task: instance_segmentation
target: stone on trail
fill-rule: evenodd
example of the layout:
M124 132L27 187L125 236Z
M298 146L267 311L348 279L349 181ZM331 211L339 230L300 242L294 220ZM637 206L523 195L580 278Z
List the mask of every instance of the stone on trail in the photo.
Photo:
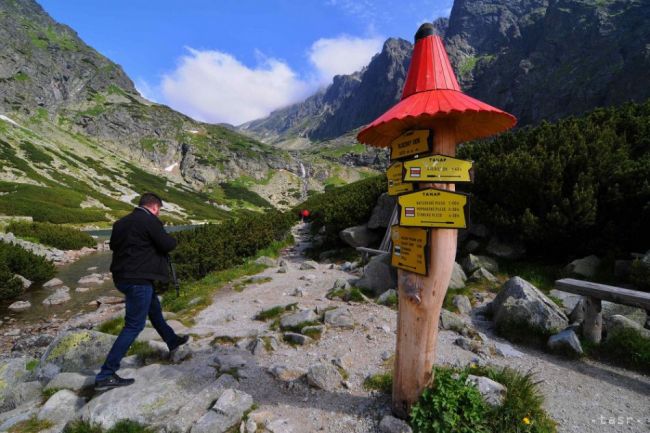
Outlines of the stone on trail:
M94 386L94 375L85 375L77 373L68 372L64 372L55 376L44 388L47 391L53 389L65 389L77 392Z
M569 274L581 276L582 277L591 278L595 277L598 267L602 261L595 255L591 255L586 257L579 259L573 261L566 266L565 269Z
M255 261L256 264L263 265L269 267L273 267L277 266L278 262L277 260L267 256L262 256L258 258Z
M242 356L237 354L231 354L225 353L223 354L219 354L214 357L213 362L220 372L228 372L246 367L247 363L246 359Z
M98 298L97 298L96 302L101 305L102 304L107 304L111 305L120 304L125 302L125 298L123 297L111 296L102 296Z
M338 278L334 283L333 287L331 288L334 290L341 289L346 290L351 288L350 284L347 280L342 278Z
M527 326L533 329L538 329L548 334L556 333L564 329L568 324L568 319L563 310L534 286L520 277L514 277L505 282L495 299L488 306L488 311L492 314L494 323L498 327L503 326L510 327Z
M135 378L135 383L130 386L114 389L96 396L83 407L80 414L82 420L99 425L107 430L120 420L127 419L161 430L173 423L180 422L179 414L184 413L183 429L177 430L186 432L190 425L203 415L212 401L203 392L207 389L214 394L219 387L215 383L214 370L203 364L199 365L190 362L177 365L168 365L152 364L136 370L125 376ZM196 411L197 401L193 398L201 395L203 407ZM189 407L193 410L184 410Z
M491 283L498 283L498 279L494 275L484 268L481 267L473 272L470 276L469 279L470 282L478 282L487 281Z
M507 390L505 386L489 378L481 376L469 375L466 382L474 385L482 396L485 402L491 406L500 406L504 401L506 396Z
M575 332L571 329L566 329L554 335L553 335L548 339L547 346L551 351L566 354L572 356L582 355L583 351L581 344Z
M460 289L465 287L467 279L467 277L461 265L455 262L454 265L451 278L448 289Z
M439 326L441 329L450 330L462 334L467 333L468 326L461 316L457 314L443 308L441 311Z
M379 238L378 234L368 229L367 225L362 225L358 226L350 227L343 230L339 233L339 236L343 242L354 248L361 247L367 247L377 241Z
M298 287L294 289L294 290L291 294L291 296L298 297L303 297L307 294L307 290L303 287Z
M284 365L275 364L268 368L268 372L275 378L279 380L284 382L288 382L293 381L307 374L307 371L301 368L296 367L292 367Z
M395 269L391 265L391 254L381 254L375 256L370 259L369 263L365 266L362 278L356 282L356 286L360 288L369 290L375 297L389 289L393 289L397 287L397 274Z
M28 301L17 301L9 305L8 309L12 311L17 312L23 311L28 309L32 306L30 302Z
M69 293L70 289L65 286L57 289L54 293L43 300L42 303L45 305L57 305L70 301L71 297Z
M299 269L302 270L313 270L318 268L318 263L312 260L306 260L301 264Z
M287 342L298 345L306 345L314 341L313 340L313 339L305 335L304 335L297 333L289 332L287 332L282 335Z
M239 424L245 412L249 410L253 404L253 398L248 394L242 391L231 389L227 389L219 398L211 409L206 413L192 426L191 433L224 433L234 426Z
M63 285L63 281L58 278L53 278L49 280L42 285L43 288L49 288L57 286Z
M332 391L340 387L343 379L335 365L322 363L321 364L317 364L310 367L307 373L307 380L310 385L316 388L329 391Z
M379 425L379 429L380 433L412 433L411 427L404 421L400 419L394 417L390 415L385 415L382 419Z
M452 303L458 310L460 314L467 315L471 314L472 307L471 303L468 297L464 295L455 295L452 299Z
M102 365L106 355L112 346L116 338L115 336L90 330L78 330L64 333L59 335L48 347L41 359L41 366L48 364L56 366L63 372L80 372L97 369Z
M73 392L64 388L51 396L39 411L37 417L40 420L47 420L59 425L64 424L75 417L77 413L85 404L85 400L79 397Z
M280 273L286 273L289 271L289 267L288 263L284 260L281 260L279 264L279 268L277 272Z
M347 329L354 329L354 320L351 313L346 307L340 307L335 309L326 311L324 314L324 323L332 327Z
M0 431L3 432L8 431L12 427L17 424L27 420L35 416L38 412L39 408L31 404L26 404L20 407L4 412L0 411Z
M462 260L462 266L464 270L467 274L471 274L479 268L483 268L492 273L498 272L498 265L496 261L490 257L486 256L469 254L466 258Z
M7 362L0 366L0 384L5 384L5 386L0 388L0 413L14 409L22 405L30 403L35 405L39 404L42 396L42 386L40 382L31 380L32 376L25 369L24 360L29 358L15 358Z
M377 303L381 305L386 305L391 298L393 297L397 297L397 291L393 289L390 289L385 292L381 294L377 300Z
M319 318L313 310L310 309L306 310L302 310L285 316L281 318L280 325L281 329L290 329L295 328L306 322L316 322Z

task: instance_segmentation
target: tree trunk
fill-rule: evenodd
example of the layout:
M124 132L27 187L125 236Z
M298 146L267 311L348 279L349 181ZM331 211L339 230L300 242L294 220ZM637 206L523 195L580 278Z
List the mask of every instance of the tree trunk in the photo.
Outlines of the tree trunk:
M393 413L402 418L408 418L411 406L415 403L426 386L433 380L432 369L434 363L440 313L454 266L457 243L457 229L430 229L428 275L424 276L398 269L398 287L399 305L397 325L397 339L393 385ZM453 125L448 122L441 122L434 132L433 153L455 157L457 143ZM420 189L433 187L455 191L455 184L438 184L424 183L419 185Z

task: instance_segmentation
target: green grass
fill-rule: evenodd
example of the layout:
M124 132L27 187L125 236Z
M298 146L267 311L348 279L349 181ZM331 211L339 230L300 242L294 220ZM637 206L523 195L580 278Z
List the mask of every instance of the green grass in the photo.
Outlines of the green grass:
M265 208L273 207L271 203L256 193L247 189L248 187L231 182L221 183L220 187L223 191L225 199L240 202L246 202L258 207Z
M47 389L44 389L42 392L43 401L46 401L59 391L62 390L59 388L51 388Z
M199 281L188 283L182 283L182 287L178 298L173 291L166 292L163 296L163 300L162 304L165 311L180 312L186 317L191 317L209 305L215 293L232 281L242 277L257 274L267 267L249 261L239 266L221 271L214 272L209 274ZM196 298L200 300L190 307L189 302Z
M25 222L13 222L8 225L6 230L12 232L17 236L21 237L34 239L39 243L60 249L67 250L77 250L86 247L95 247L97 243L94 238L87 234L76 229L54 224L41 222L35 222L31 223Z
M589 357L610 362L614 364L635 370L646 374L650 374L650 340L642 336L637 330L631 329L616 329L600 344L594 344L586 341L582 341L583 349Z
M393 376L392 372L385 372L383 373L377 373L366 378L363 383L363 389L370 391L377 391L388 394L392 393Z
M256 320L263 321L267 321L272 319L279 318L283 314L288 311L292 311L297 304L293 303L288 305L278 305L262 311L257 314L254 318Z
M452 367L435 367L432 385L425 390L411 410L411 425L415 433L490 433L494 432L505 433L556 433L557 425L542 408L543 397L532 374L522 374L513 369L505 368L469 366L461 369ZM493 407L484 402L478 390L471 384L466 382L468 374L487 377L504 385L508 389L502 405Z
M25 369L30 372L34 371L39 364L39 360L35 359L32 359L26 363Z
M107 431L103 429L98 425L90 423L86 421L77 420L68 424L63 431L63 433L154 433L154 430L150 428L131 420L123 420L119 421Z
M47 429L54 425L51 421L45 420L38 420L35 416L27 420L20 422L9 428L8 433L37 433Z
M555 285L555 280L561 276L561 265L555 264L542 264L533 262L523 261L512 262L503 260L499 262L499 266L500 274L506 274L509 276L518 276L526 280L545 293L548 293Z
M156 349L150 346L148 342L144 341L135 341L130 347L127 355L131 356L134 355L138 357L143 363L160 362L165 360L162 357L160 352Z
M20 82L25 82L30 80L30 79L29 75L24 72L20 71L21 72L16 73L13 77L14 80Z
M120 316L109 320L102 323L97 327L97 331L108 334L114 335L118 335L122 329L124 325L124 317Z

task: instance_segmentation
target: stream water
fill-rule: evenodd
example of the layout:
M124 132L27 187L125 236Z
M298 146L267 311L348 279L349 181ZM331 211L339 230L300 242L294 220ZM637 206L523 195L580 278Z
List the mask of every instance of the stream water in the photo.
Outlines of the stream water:
M51 288L44 288L40 285L34 285L19 297L8 301L0 301L0 320L6 321L14 318L17 324L30 324L53 318L67 319L78 313L95 310L97 305L88 305L101 296L122 296L114 287L112 280L108 280L102 284L82 285L78 283L79 279L93 273L108 273L113 253L109 250L89 254L72 263L57 267L56 277L62 280L64 285L70 288L71 300L59 305L48 306L42 303L44 299L56 291L57 287ZM20 312L14 312L8 309L9 304L19 300L31 302L32 307ZM110 229L89 231L88 233L97 237L98 241L105 241L110 235ZM190 229L197 226L188 225L184 226L165 227L168 232L173 232ZM87 292L78 292L74 290L81 286L89 288Z

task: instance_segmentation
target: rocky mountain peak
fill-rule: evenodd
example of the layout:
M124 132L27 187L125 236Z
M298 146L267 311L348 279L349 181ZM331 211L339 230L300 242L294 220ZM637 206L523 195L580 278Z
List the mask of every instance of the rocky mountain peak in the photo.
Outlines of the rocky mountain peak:
M18 110L29 111L35 107L43 107L49 110L86 100L94 94L114 88L137 95L134 85L119 65L112 62L84 43L72 29L55 21L33 0L0 0L0 38L3 42L0 47L0 107L4 107L5 111Z

